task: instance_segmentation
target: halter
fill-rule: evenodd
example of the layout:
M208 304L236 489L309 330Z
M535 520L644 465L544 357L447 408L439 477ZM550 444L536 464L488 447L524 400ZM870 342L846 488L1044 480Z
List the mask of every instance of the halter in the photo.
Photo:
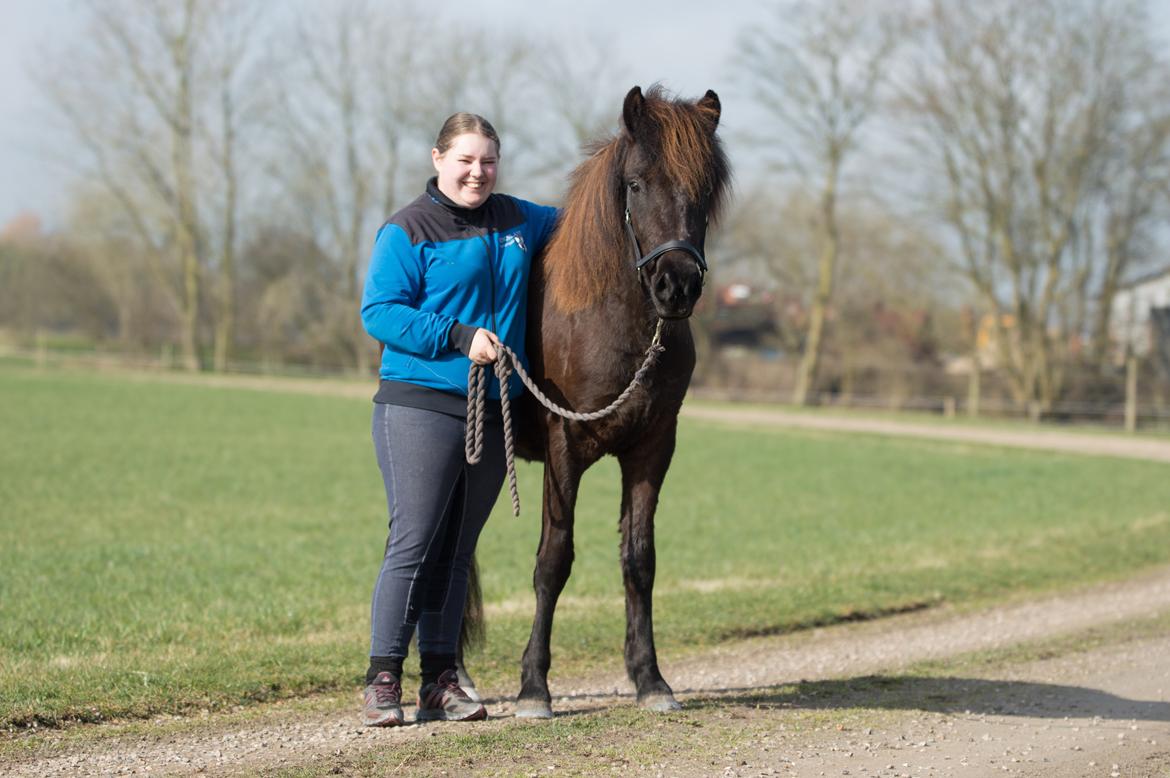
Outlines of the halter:
M635 263L635 268L638 272L646 265L669 251L680 250L690 255L697 263L702 274L707 273L708 267L704 257L702 251L686 240L674 240L659 245L646 255L642 255L639 243L633 228L629 206L625 210L625 228L633 248Z

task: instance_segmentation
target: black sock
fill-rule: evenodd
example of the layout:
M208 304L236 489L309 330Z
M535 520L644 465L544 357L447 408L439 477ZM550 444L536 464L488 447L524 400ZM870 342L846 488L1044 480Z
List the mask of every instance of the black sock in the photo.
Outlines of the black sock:
M366 674L366 685L370 685L380 672L390 672L396 680L401 680L403 668L403 657L392 657L370 656L370 664Z
M423 653L420 657L420 667L423 686L437 682L439 676L447 670L454 670L456 666L456 656L452 654L433 654Z

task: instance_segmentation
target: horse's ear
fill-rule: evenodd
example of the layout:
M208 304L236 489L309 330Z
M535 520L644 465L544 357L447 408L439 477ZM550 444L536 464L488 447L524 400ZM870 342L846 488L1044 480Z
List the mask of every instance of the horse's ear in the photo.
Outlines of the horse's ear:
M634 86L627 94L624 100L622 118L626 132L632 137L636 137L639 129L645 118L645 99L639 86Z
M697 101L697 106L705 117L710 122L712 131L717 127L721 114L721 103L718 96L714 91L709 89L702 98Z

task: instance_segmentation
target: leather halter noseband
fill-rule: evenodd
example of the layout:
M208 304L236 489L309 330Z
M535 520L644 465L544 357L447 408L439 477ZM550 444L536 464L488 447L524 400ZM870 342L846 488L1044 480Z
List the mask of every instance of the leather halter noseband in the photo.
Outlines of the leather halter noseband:
M629 206L625 210L625 228L633 248L635 260L635 268L639 271L646 265L669 251L680 250L690 255L697 263L702 274L707 273L708 267L702 251L686 240L674 240L661 244L643 257L639 243L633 228Z

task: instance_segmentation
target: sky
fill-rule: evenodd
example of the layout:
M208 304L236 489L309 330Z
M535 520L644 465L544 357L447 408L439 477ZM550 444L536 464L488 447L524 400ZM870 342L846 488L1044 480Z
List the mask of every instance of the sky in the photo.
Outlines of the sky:
M602 35L613 43L613 50L630 65L631 86L659 81L681 95L700 96L710 87L720 92L728 115L725 62L732 51L739 27L760 8L758 0L721 0L717 3L681 2L677 0L569 0L494 0L490 3L446 2L440 6L450 16L472 15L479 19L489 7L495 24L536 32L549 31ZM0 227L22 211L34 211L49 225L60 219L69 174L45 139L54 136L45 130L52 120L28 77L28 69L48 41L76 34L80 25L73 21L78 15L74 0L0 0Z
M490 7L491 23L535 33L600 35L612 43L613 50L629 67L630 85L660 82L681 95L700 97L709 87L719 92L723 105L724 134L734 130L750 112L731 87L727 64L735 48L738 33L760 15L761 0L720 0L713 2L678 0L494 0L490 3L451 0L433 5L459 25L477 21ZM0 227L22 211L35 211L49 225L61 219L70 172L62 162L68 156L49 146L51 119L28 76L30 67L49 42L79 34L77 0L0 0ZM1170 0L1150 0L1159 35L1170 46Z

